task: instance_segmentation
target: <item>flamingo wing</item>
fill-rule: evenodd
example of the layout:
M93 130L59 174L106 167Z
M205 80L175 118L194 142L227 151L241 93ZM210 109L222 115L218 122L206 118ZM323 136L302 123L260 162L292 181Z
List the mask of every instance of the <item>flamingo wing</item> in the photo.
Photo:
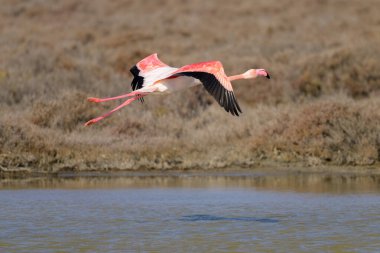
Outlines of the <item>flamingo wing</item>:
M148 72L158 68L164 67L168 67L168 65L164 63L158 58L157 53L152 54L146 57L140 61L130 69L130 71L133 75L134 77L131 83L132 91L137 90L142 88L144 83L144 78ZM140 102L144 102L144 98L139 98Z
M206 89L226 111L231 113L232 115L239 116L239 112L242 112L234 94L231 83L228 79L224 72L222 64L218 61L212 61L210 62L203 62L184 66L173 73L172 76L189 76L198 79L203 84Z

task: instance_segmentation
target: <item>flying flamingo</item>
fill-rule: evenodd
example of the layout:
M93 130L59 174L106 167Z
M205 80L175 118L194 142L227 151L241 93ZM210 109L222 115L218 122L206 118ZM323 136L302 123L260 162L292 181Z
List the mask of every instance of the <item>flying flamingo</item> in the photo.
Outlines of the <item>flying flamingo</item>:
M92 119L84 124L87 126L93 124L110 115L116 111L136 100L143 102L143 97L151 94L169 93L182 90L188 88L201 84L203 84L206 89L226 111L237 116L242 112L233 92L231 81L242 79L248 79L255 78L259 76L263 76L270 79L268 72L263 69L251 69L239 75L235 75L227 77L224 71L222 64L218 61L213 61L203 62L187 65L180 68L171 67L159 60L156 54L152 54L139 62L134 66L130 70L134 77L131 84L133 92L114 97L106 98L97 98L89 97L88 101L97 103L129 97L126 101L107 113L99 117Z

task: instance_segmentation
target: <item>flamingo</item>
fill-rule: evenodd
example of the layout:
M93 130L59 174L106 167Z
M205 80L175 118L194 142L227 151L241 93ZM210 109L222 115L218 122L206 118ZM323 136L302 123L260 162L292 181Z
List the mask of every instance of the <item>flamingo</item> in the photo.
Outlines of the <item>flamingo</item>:
M119 96L104 98L99 98L89 97L87 101L98 103L125 98L129 98L117 107L99 117L92 119L85 123L86 126L93 124L107 117L116 111L136 100L144 101L142 97L153 94L171 93L202 84L206 89L226 111L237 117L242 111L235 97L232 86L231 81L242 79L248 79L255 78L259 76L263 76L270 79L269 73L264 69L251 69L239 75L227 76L220 61L213 61L203 62L187 65L180 68L171 67L159 60L156 52L140 61L134 66L130 70L134 77L131 84L133 91Z

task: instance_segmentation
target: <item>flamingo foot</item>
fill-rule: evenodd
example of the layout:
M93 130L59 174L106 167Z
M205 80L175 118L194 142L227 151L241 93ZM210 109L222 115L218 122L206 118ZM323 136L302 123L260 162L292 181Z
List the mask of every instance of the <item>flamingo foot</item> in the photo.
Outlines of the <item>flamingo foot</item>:
M86 99L90 102L92 102L97 103L102 102L102 99L98 98L90 97Z
M101 116L90 120L84 124L84 126L88 126L96 123L102 119L105 118Z

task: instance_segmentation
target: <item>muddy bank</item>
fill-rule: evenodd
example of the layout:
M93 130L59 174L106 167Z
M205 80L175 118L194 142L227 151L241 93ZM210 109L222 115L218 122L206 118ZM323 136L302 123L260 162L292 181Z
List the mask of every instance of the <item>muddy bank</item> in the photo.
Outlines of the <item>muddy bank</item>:
M214 163L197 164L192 166L186 165L181 165L177 162L160 164L156 162L156 167L152 165L144 167L126 167L125 164L115 164L117 163L108 164L102 163L102 167L95 167L97 164L92 164L93 167L86 167L82 165L74 166L67 166L63 165L59 166L55 166L47 170L30 167L12 168L0 168L0 179L4 180L8 179L49 178L106 177L148 177L195 176L205 177L210 176L242 176L246 175L251 176L266 176L276 175L292 177L296 175L300 176L317 175L327 178L331 177L338 178L374 177L376 178L380 177L380 168L378 165L364 166L336 166L330 165L308 166L303 163L283 163L266 160L254 163L240 163L235 162L230 164L224 163L212 164Z
M126 188L169 188L173 187L190 188L220 188L227 187L254 188L258 190L287 191L323 193L338 193L336 194L355 192L378 192L380 189L380 175L379 171L375 174L363 173L364 171L360 169L360 173L348 172L338 172L334 168L333 173L329 172L302 172L293 170L280 170L272 168L262 168L249 171L236 169L204 171L167 171L111 172L87 172L69 173L69 172L46 176L41 175L39 176L20 178L4 178L0 180L0 189L103 189Z

